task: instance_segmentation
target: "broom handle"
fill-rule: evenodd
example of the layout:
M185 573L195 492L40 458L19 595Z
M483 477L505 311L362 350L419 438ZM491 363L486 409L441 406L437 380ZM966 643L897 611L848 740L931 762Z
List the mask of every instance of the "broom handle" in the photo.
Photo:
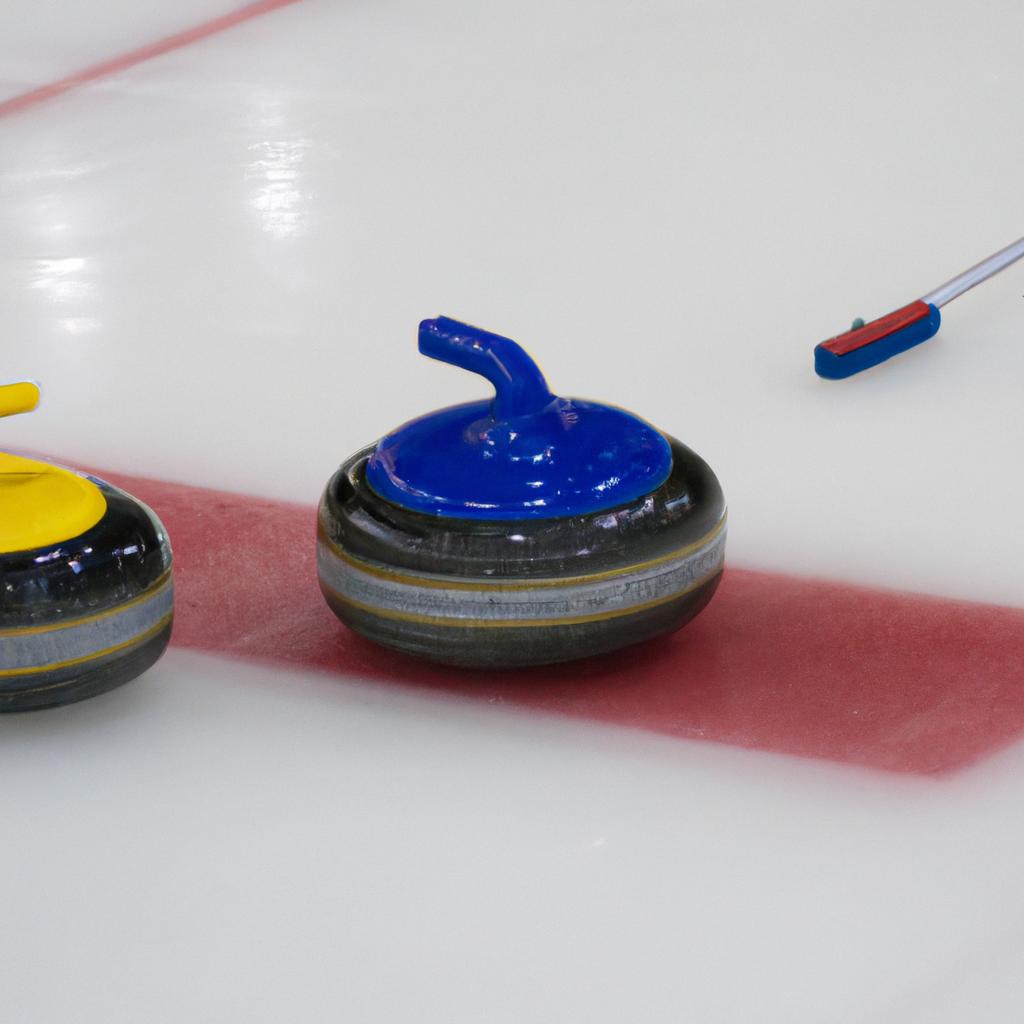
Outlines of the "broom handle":
M936 307L940 307L1001 271L1024 256L1024 238L1021 238L943 284L928 294L922 297L922 301Z

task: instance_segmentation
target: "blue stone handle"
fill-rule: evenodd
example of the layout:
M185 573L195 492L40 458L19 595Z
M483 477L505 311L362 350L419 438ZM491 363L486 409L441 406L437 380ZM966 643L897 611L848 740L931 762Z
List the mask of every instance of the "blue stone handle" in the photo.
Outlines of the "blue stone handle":
M551 403L554 399L538 366L515 341L442 316L422 321L419 328L419 351L427 356L462 368L485 377L495 386L496 394L493 409L493 417L499 421L538 413Z

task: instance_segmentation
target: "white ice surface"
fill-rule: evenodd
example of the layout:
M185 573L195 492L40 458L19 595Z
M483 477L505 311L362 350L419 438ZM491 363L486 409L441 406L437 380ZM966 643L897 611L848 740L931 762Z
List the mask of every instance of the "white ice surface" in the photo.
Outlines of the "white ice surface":
M1024 267L949 305L939 338L861 378L829 385L813 377L810 350L821 338L908 301L1020 234L1024 9L1018 2L963 3L381 3L308 0L0 122L0 375L42 379L47 403L35 416L2 422L3 443L117 469L310 502L341 457L416 412L486 394L485 384L415 354L416 321L441 311L517 337L538 356L556 390L629 406L697 448L720 473L731 505L731 562L1024 605L1024 534L1019 530ZM361 684L248 667L175 651L135 686L70 710L0 720L0 1021L265 1021L1018 1021L1024 1012L1020 746L952 781L911 780L542 718ZM0 99L225 11L225 3L7 2L0 39Z
M720 747L696 745L370 685L234 664L175 650L137 685L55 713L0 719L0 819L5 822L0 888L4 917L0 979L5 1021L702 1021L896 1022L984 978L971 1020L1004 1020L980 1012L989 998L998 1007L1020 970L1024 843L1018 785L1024 750L1017 749L951 782L897 778Z

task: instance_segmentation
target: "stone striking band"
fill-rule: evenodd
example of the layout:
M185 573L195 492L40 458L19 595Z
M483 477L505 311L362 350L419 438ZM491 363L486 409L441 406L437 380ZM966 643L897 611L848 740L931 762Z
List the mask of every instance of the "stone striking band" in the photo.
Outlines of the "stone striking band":
M0 630L0 692L4 689L6 680L41 674L75 666L87 667L144 643L169 625L173 615L173 581L169 570L135 600L100 613L38 626Z
M401 572L354 558L321 534L318 544L318 568L322 587L336 601L387 619L466 628L526 628L603 621L640 612L680 598L713 578L722 569L726 533L724 516L702 539L666 556L632 566L580 577L493 581Z

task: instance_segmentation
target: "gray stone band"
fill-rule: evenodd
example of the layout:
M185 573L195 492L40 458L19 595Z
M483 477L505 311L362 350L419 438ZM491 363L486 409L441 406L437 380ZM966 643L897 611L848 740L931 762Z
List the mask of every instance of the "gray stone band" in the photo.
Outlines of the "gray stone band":
M623 571L580 578L562 583L554 579L508 581L505 587L476 580L398 572L348 559L323 540L318 545L318 566L321 583L341 601L393 618L420 621L451 622L458 625L547 625L562 621L586 621L619 616L667 602L695 589L721 571L726 535L724 521L703 541L669 558Z
M5 676L17 678L27 673L38 673L114 653L144 639L172 614L173 606L173 583L169 572L159 584L125 607L112 609L108 612L83 618L81 622L57 623L30 630L0 631L0 691L5 687Z

